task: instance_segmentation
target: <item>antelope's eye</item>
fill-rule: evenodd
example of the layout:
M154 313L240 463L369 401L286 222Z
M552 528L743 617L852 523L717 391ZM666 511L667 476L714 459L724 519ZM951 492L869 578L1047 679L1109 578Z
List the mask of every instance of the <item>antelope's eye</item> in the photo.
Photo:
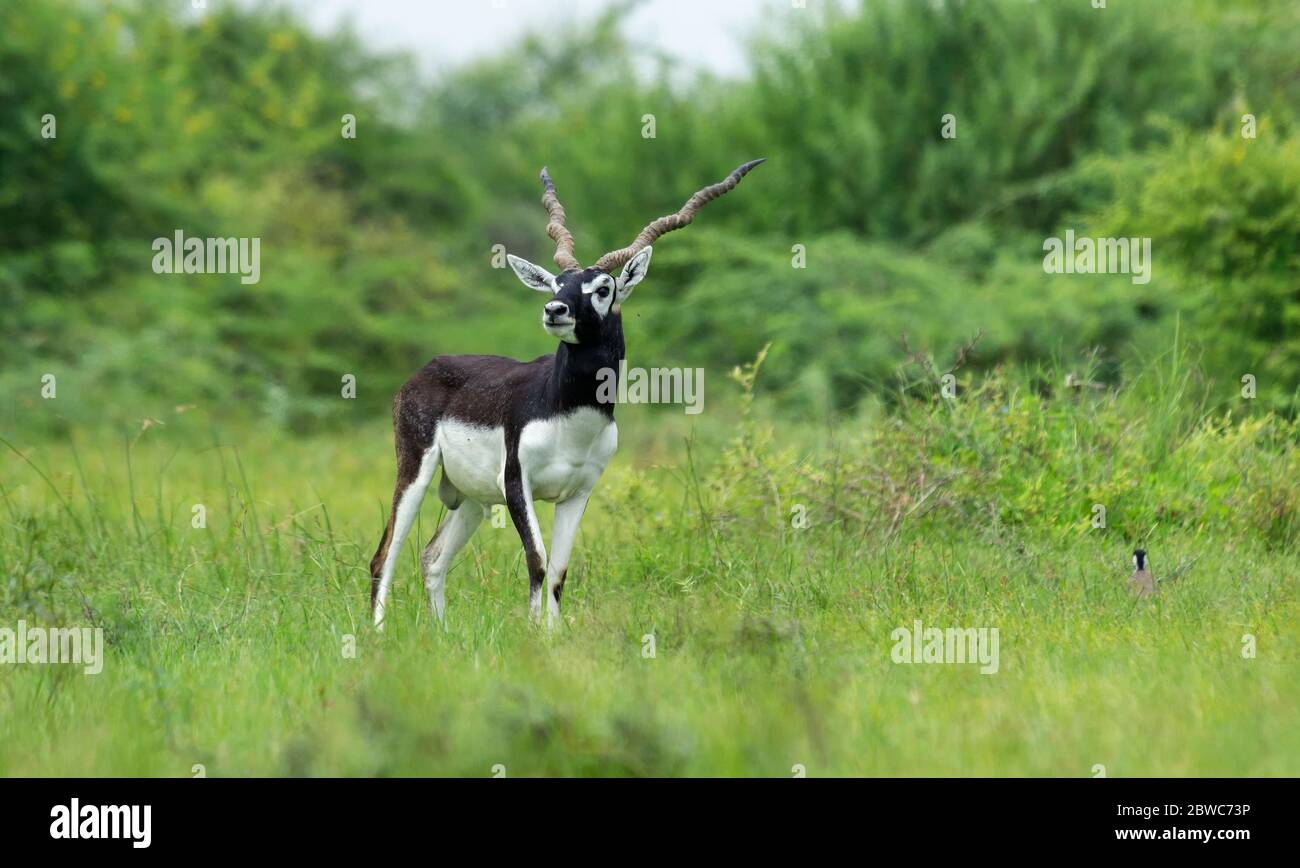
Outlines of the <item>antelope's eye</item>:
M608 297L610 291L607 287L601 286L603 287L598 288L596 293L599 298L603 299Z

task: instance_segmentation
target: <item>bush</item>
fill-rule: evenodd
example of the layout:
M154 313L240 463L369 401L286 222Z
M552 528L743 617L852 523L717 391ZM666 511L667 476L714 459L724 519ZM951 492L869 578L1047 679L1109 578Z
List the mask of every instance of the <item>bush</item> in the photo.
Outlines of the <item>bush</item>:
M1072 370L1049 370L1044 381L1015 371L992 371L985 375L961 373L956 398L943 398L932 377L917 371L924 384L884 418L867 413L836 426L831 453L790 439L806 432L747 416L732 446L707 479L714 509L721 518L753 515L752 532L785 532L791 504L803 502L820 530L846 526L889 539L906 527L922 524L938 539L969 529L1010 544L1047 539L1069 542L1091 534L1131 547L1178 532L1260 541L1278 551L1288 550L1300 542L1300 449L1297 424L1272 415L1205 414L1205 387L1177 347L1143 367L1132 384L1117 389L1097 382L1085 357Z
M792 268L793 255L773 239L740 241L698 229L655 258L655 282L627 305L647 318L629 327L629 354L636 364L689 364L723 372L754 355L768 341L774 345L765 365L765 384L801 412L850 407L868 393L890 396L900 381L899 365L912 351L931 356L945 370L961 348L975 341L970 363L977 370L1010 361L1045 363L1095 345L1122 346L1140 324L1140 300L1126 276L1044 275L1040 254L1027 244L1011 249L953 243L952 257L963 265L946 262L946 244L938 243L932 253L917 254L893 245L865 243L843 233L818 238L807 245L808 268ZM973 253L988 254L989 260L972 258Z
M1254 141L1237 134L1181 134L1169 150L1143 159L1144 171L1140 182L1117 189L1115 201L1092 220L1101 235L1153 237L1154 283L1159 280L1174 308L1183 312L1194 338L1205 347L1205 369L1223 385L1222 399L1236 399L1245 373L1255 375L1260 399L1275 410L1294 411L1300 387L1300 136L1281 137L1265 122Z

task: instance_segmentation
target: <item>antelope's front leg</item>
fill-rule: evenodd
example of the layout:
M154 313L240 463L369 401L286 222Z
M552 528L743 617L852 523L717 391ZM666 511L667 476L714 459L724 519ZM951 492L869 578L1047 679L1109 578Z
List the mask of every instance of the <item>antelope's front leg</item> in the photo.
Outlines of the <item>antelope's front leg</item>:
M562 624L560 603L571 551L590 494L589 490L579 494L568 500L556 504L553 529L551 553L546 572L547 584L547 627L553 629Z
M547 556L535 511L528 481L521 471L517 460L507 463L504 478L504 489L507 508L524 547L530 583L529 604L530 617L536 624L541 622L541 591L546 568Z

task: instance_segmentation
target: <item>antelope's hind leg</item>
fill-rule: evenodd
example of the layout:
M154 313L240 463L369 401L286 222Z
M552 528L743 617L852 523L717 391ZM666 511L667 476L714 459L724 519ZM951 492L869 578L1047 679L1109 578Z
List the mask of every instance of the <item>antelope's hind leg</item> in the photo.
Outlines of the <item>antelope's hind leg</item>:
M440 452L436 443L417 457L409 452L403 452L399 445L397 480L390 518L379 547L371 563L373 620L376 627L382 631L386 603L391 587L396 564L419 510L423 498L440 463Z
M484 517L484 507L472 501L462 500L458 506L450 510L447 517L424 549L421 560L425 584L433 614L445 625L445 581L453 559L469 540Z

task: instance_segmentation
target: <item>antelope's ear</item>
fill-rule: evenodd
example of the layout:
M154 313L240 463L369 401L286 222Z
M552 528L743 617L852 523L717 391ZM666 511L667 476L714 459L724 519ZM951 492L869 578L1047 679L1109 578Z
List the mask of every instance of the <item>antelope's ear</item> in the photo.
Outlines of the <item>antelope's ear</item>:
M537 291L554 294L557 290L554 276L544 269L524 259L508 254L507 261L514 272L525 286Z
M627 262L616 282L615 305L620 305L630 295L633 288L647 275L653 247L647 246Z

